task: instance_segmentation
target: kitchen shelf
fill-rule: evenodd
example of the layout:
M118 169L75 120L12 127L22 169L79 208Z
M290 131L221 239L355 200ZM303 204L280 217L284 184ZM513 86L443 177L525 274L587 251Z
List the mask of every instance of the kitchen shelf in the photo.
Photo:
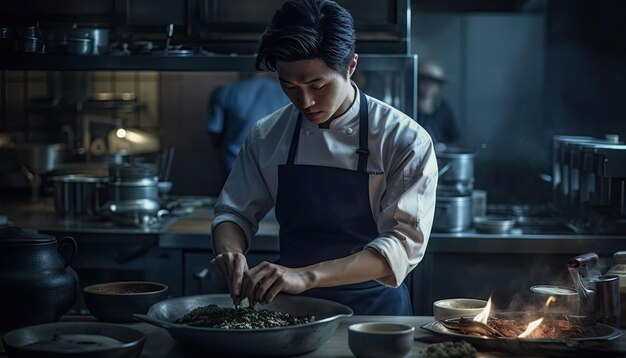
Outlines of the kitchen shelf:
M205 71L224 71L255 72L255 55L213 55L179 56L131 55L123 56L83 56L48 54L5 54L0 56L0 70L13 70L70 71ZM408 68L417 63L417 55L404 55L392 54L379 55L365 54L359 56L359 69L364 70L397 71Z

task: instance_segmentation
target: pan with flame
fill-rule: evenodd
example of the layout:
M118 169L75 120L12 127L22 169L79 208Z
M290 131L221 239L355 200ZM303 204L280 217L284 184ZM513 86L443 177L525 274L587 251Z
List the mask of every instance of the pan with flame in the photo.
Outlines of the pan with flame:
M494 350L503 350L516 353L541 352L548 350L552 353L562 350L566 352L575 349L592 349L618 338L622 335L621 331L610 326L596 322L589 317L573 316L552 313L532 312L491 312L491 298L484 310L475 317L464 317L447 319L426 324L422 328L442 337L463 339L483 348ZM553 300L549 298L546 304L546 309Z

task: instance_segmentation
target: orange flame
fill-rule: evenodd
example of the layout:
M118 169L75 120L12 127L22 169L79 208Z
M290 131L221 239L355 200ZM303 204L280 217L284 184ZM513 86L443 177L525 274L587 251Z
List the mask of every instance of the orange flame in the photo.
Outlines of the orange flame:
M542 322L545 317L536 320L529 323L525 331L518 336L518 338L524 338L530 335ZM552 296L550 296L546 301L545 306L546 308L552 303L556 301L556 297Z
M478 315L473 318L473 321L477 321L481 323L486 324L490 314L491 306L492 302L491 300L491 296L490 296L485 307Z
M529 323L525 331L518 336L518 338L524 338L531 334L542 322L544 318L543 317L541 318L536 320Z

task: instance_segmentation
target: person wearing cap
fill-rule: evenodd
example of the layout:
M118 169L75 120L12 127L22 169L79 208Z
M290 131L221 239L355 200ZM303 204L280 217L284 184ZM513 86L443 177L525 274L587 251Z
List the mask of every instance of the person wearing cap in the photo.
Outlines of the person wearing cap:
M298 294L335 301L351 307L355 314L412 315L411 298L404 281L424 256L433 222L438 171L433 144L428 134L416 121L384 102L364 94L351 78L357 68L356 39L353 18L347 10L330 0L288 0L277 12L261 37L256 63L258 69L276 71L281 87L292 103L256 122L246 140L215 206L212 230L213 259L210 263L212 270L225 278L235 305L247 298L250 304L272 302L278 293ZM280 259L276 262L264 262L254 267L248 267L246 255L253 241L260 219L274 206L279 227Z
M421 61L418 70L418 121L429 133L437 145L443 144L446 145L458 143L460 139L460 131L455 120L450 106L442 95L442 88L446 81L446 76L444 70L439 64L429 61Z

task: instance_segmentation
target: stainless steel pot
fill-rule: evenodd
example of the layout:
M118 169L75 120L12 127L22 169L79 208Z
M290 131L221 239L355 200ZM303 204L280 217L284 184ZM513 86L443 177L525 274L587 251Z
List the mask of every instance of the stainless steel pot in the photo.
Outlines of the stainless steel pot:
M93 50L93 40L90 38L70 38L68 41L67 51L72 54L79 55L91 55Z
M464 149L448 149L437 153L437 157L439 169L438 192L443 193L448 196L455 195L470 195L473 189L474 177L474 163L475 153Z
M111 218L117 223L122 225L139 226L145 226L153 224L157 222L159 218L167 214L168 210L160 210L160 206L158 200L142 199L138 200L133 200L114 202L108 202L105 206Z
M559 313L571 315L578 315L579 297L577 292L574 288L552 285L535 285L530 287L531 295L531 301L536 310L539 311L543 309L553 313ZM552 297L550 305L546 308L546 301Z
M306 353L317 349L336 331L340 318L352 316L353 312L349 307L332 301L302 296L279 294L271 304L262 307L266 309L298 315L311 314L315 316L315 320L307 324L261 329L227 329L198 327L176 323L176 320L195 308L212 304L222 307L233 307L232 298L226 294L213 294L172 298L154 304L146 315L133 315L140 320L167 329L170 334L184 350L189 350L199 355L235 356L239 357L258 356L288 356Z
M150 163L118 163L120 164L110 165L109 168L109 176L112 181L125 181L143 179L154 179L157 175L157 168L156 164Z
M142 179L113 181L109 181L108 185L109 191L109 200L116 203L135 200L143 200L145 199L158 201L159 197L158 180L155 178L146 178Z
M90 36L93 40L93 44L92 55L102 55L108 53L109 41L109 29L103 28L88 28Z
M459 232L467 230L471 226L472 220L472 196L437 196L433 226L433 231L444 232Z
M82 175L63 175L51 178L53 183L54 193L55 212L60 215L68 217L73 217L83 215L95 215L97 211L106 201L106 187L107 177L94 177Z
M30 171L37 174L47 170L53 169L57 165L63 162L67 159L68 153L67 145L59 143L51 144L25 143L11 143L0 147L0 169L4 167L18 165L23 165Z
M69 153L66 144L11 143L0 147L0 186L11 188L31 188L31 198L33 202L38 200L41 181L41 173L52 169L66 160Z

